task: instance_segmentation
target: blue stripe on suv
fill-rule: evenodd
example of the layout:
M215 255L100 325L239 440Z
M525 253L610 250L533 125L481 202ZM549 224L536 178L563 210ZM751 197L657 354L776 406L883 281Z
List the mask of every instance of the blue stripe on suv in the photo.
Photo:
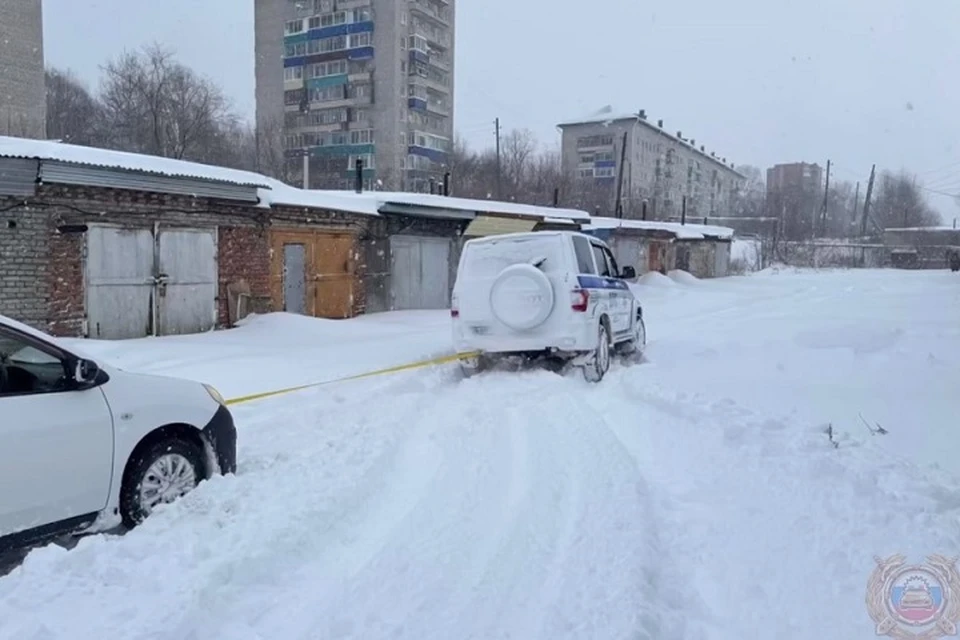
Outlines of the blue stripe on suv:
M579 275L578 280L579 286L584 289L611 289L628 290L628 285L624 280L599 276L585 275Z

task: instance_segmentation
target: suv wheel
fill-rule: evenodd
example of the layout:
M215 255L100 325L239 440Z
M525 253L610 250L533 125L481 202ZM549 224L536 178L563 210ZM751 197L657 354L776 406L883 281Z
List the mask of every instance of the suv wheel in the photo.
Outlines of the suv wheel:
M642 316L638 315L634 329L634 333L631 339L618 345L618 353L625 355L632 355L642 353L646 344L646 340L645 325Z
M598 335L598 344L593 356L590 360L583 368L583 373L586 380L593 383L600 382L610 367L611 349L609 335L605 325L601 322L599 326Z
M155 443L133 459L125 475L120 497L120 510L124 525L132 529L149 516L158 505L171 503L193 490L204 477L203 452L194 444L182 439L168 439Z

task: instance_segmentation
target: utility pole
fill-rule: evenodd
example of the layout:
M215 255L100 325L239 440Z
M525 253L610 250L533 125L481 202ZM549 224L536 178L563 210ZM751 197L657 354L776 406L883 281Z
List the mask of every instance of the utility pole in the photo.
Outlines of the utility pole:
M303 148L303 184L302 188L305 190L309 190L309 169L310 165L309 148Z
M825 236L826 227L828 203L829 187L830 181L831 161L828 159L826 167L826 176L824 194L823 200L820 213L820 223L819 225L821 234ZM814 235L816 238L816 227L814 230Z
M622 193L622 189L626 151L626 147L628 139L628 133L626 130L623 135L621 146L621 151L618 172L618 178L616 192L615 210L617 218L623 218Z
M857 219L857 215L859 206L859 198L860 182L856 183L854 204L853 217L854 224Z
M861 239L860 242L862 243L866 233L867 221L869 217L870 207L875 176L875 163L872 167L868 183L862 218L860 234ZM861 267L865 266L865 247L861 249Z
M875 163L872 167L867 189L861 224L861 237L864 237L866 233L867 221L869 217L872 194L874 185L876 164Z
M682 208L681 221L681 225L685 225L686 218L687 202L687 196L683 194L682 199Z
M500 127L500 119L496 117L495 122L496 148L497 170L497 194L498 200L502 200L502 182L501 159Z

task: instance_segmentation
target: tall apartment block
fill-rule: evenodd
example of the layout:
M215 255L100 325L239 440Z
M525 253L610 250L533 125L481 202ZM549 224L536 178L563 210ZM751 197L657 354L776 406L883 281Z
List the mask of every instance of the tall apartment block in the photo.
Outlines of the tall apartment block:
M355 184L357 160L362 161L364 186L368 189L426 191L443 180L453 139L454 63L454 0L255 0L256 87L258 144L282 146L289 181L312 188L349 189ZM307 181L303 180L304 167L308 168Z
M683 137L682 130L672 134L665 130L663 121L649 122L645 111L617 114L607 107L590 116L558 125L562 130L561 157L563 171L576 186L573 198L579 206L608 215L617 213L617 193L622 217L666 220L683 216L684 211L688 218L729 215L731 196L744 185L745 179L727 159L707 150L705 145L697 146L696 139Z
M45 85L42 16L42 0L0 0L0 135L35 138L46 138L46 98Z

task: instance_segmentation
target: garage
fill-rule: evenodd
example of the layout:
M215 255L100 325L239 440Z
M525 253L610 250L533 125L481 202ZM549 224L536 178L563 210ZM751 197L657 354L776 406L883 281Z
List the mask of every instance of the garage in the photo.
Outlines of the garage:
M215 328L217 312L217 232L213 229L165 228L129 228L91 224L86 233L85 290L87 317L87 336L100 339L125 339L156 335L172 335L203 332Z
M275 309L297 314L330 319L341 319L351 317L353 313L354 283L354 258L355 236L348 232L293 230L279 230L271 232L271 289Z
M395 310L426 309L449 309L451 290L451 264L452 242L451 238L426 236L396 235L390 238L390 309Z

